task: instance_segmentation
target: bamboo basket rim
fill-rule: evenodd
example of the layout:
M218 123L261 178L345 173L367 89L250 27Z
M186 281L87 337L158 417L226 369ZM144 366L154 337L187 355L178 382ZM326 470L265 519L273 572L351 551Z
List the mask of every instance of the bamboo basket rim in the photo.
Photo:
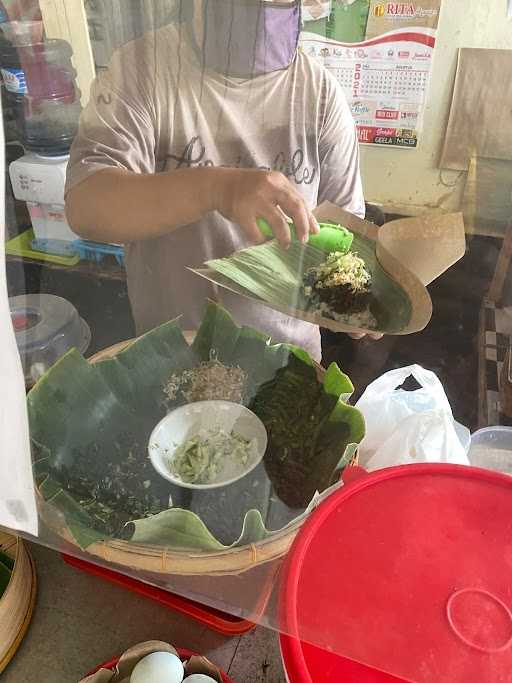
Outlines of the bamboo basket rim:
M16 634L0 661L0 674L3 672L14 657L30 625L35 606L37 591L37 578L34 561L26 545L21 538L2 531L5 535L11 537L16 545L15 562L10 581L0 601L0 608L8 593L9 589L12 584L16 568L19 564L19 557L24 553L28 563L30 579L30 591L24 615L22 621Z
M223 576L238 575L267 563L279 560L287 553L306 518L305 514L287 526L274 532L269 537L248 545L214 551L193 551L185 549L179 550L156 545L134 543L120 539L110 539L93 543L85 549L86 553L108 563L118 564L123 567L158 574L169 574L195 576ZM133 338L107 347L88 358L88 362L92 364L112 358L137 340ZM68 542L77 548L77 544L64 522L58 533ZM188 331L183 333L189 344L196 332ZM319 376L326 371L321 366L315 363ZM47 505L37 489L38 500L43 504L43 508ZM357 464L357 453L356 455L351 464Z

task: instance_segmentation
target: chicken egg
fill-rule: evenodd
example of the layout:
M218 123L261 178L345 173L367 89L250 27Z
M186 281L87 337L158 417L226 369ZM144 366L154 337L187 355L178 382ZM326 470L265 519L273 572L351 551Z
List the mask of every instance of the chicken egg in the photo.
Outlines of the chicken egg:
M167 652L156 652L148 655L138 662L133 671L130 678L130 683L182 683L184 676L184 668L180 659L174 654Z

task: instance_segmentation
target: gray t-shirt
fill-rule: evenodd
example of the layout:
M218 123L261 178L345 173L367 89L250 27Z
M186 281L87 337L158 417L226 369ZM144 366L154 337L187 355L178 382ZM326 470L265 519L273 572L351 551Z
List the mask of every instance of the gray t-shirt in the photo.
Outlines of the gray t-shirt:
M67 191L104 167L117 167L139 173L151 174L175 169L208 166L275 169L284 173L298 189L311 209L326 199L359 216L364 216L364 203L359 170L359 154L354 122L340 86L320 65L299 51L290 68L247 80L228 78L202 67L184 25L170 25L126 45L115 54L108 70L99 74L92 88L90 102L82 114L79 131L72 148L67 181ZM187 266L201 266L206 260L226 256L247 244L239 228L215 212L194 224L185 226L163 237L126 244L128 288L138 334L182 314L184 328L197 329L208 297L225 305L240 324L251 325L270 334L275 341L287 341L303 346L318 359L320 355L320 339L317 327L288 317L221 290L187 270Z

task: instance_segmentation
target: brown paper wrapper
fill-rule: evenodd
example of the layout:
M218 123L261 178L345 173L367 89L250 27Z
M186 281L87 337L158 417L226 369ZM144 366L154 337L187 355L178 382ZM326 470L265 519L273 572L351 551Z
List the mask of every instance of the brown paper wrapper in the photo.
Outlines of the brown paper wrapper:
M512 98L512 80L509 75L512 65L512 51L508 49L461 48L459 52L456 76L449 118L439 168L457 171L468 171L472 156L501 160L512 160L512 127L510 123L510 102Z
M146 656L155 652L169 652L177 655L176 649L172 646L162 641L149 641L137 645L126 651L121 657L115 670L101 669L95 673L83 679L79 683L128 683L132 672L138 662ZM222 676L220 670L207 659L200 656L193 656L185 663L185 671L186 675L190 675L194 673L202 673L210 676L219 683L222 683Z

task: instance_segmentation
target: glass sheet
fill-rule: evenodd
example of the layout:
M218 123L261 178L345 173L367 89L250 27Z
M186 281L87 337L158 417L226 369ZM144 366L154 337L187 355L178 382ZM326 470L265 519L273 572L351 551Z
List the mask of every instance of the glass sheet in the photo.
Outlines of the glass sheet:
M5 258L9 304L17 296L12 331L5 299L1 354L10 359L2 386L26 388L29 397L16 408L21 428L9 437L36 495L38 534L26 524L22 536L90 565L90 571L110 570L219 611L217 618L249 620L348 658L355 655L319 614L302 615L297 632L283 619L285 563L297 534L322 502L344 486L340 477L356 464L366 425L355 403L370 383L390 369L418 363L438 374L457 423L470 429L510 422L509 279L510 150L495 138L475 147L478 130L458 133L459 156L471 158L467 171L432 168L452 111L450 146L463 104L451 101L440 81L457 79L456 92L473 99L493 68L508 78L512 66L503 29L507 8L488 10L489 46L497 49L470 83L463 64L479 64L473 53L457 63L458 48L480 44L481 3L471 2L473 21L459 31L449 16L439 19L441 0L429 0L423 14L402 17L406 35L396 36L398 18L382 2L306 2L308 22L300 24L299 2L172 0L124 4L117 0L85 4L94 64L84 64L80 46L52 33L50 16L13 14L9 2L0 45L5 162ZM359 253L327 294L316 270L334 249L300 242L318 231L313 209L323 229L350 228ZM486 126L509 126L498 101L485 107ZM343 19L357 23L357 37L346 43ZM373 667L383 664L369 647L363 663ZM13 410L14 392L1 390L0 401ZM0 464L1 484L12 478L5 458ZM438 680L426 664L417 681ZM254 249L269 231L278 242ZM229 256L244 249L236 274ZM19 297L33 294L24 317ZM18 529L19 525L3 514L0 524ZM477 464L485 466L481 436ZM397 643L408 639L396 626ZM14 357L13 333L22 361ZM28 417L30 446L23 428Z

